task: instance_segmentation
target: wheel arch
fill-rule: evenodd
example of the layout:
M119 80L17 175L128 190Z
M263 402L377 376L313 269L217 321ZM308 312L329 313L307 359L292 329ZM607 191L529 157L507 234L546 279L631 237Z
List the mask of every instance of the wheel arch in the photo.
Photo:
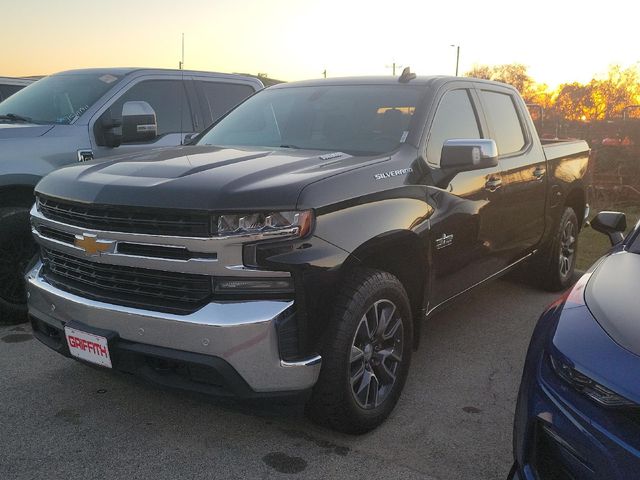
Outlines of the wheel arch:
M582 228L585 220L584 218L586 206L586 194L583 185L575 185L571 188L570 188L565 201L565 207L571 207L574 211L577 217L580 229Z
M395 230L379 235L359 246L347 259L342 267L343 274L351 268L360 267L371 268L387 272L395 276L402 284L408 296L412 311L414 332L414 348L417 348L419 342L425 296L428 280L428 260L423 243L418 235L410 230Z
M11 207L30 207L34 201L34 189L35 183L33 184L17 184L0 186L0 208Z

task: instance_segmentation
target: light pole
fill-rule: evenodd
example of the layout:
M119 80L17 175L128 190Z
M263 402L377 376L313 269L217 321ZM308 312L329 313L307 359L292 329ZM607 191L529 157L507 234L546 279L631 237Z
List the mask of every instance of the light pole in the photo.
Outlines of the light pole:
M396 76L396 69L398 68L402 68L403 66L396 63L394 59L392 65L388 65L384 66L387 68L391 68L392 70L392 75L395 76Z
M456 49L456 61L455 76L458 76L459 72L459 63L460 51L460 47L461 46L452 44L451 47L455 47Z

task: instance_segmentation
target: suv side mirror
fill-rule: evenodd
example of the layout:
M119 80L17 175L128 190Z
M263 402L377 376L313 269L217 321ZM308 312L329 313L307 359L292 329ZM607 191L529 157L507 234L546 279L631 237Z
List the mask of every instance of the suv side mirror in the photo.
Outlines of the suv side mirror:
M445 141L441 153L440 167L443 169L454 169L460 171L467 171L497 166L498 162L498 150L495 141L491 139L453 139Z
M153 108L145 101L129 101L124 103L122 110L122 143L137 142L143 142L155 139L157 135L157 125L156 114Z
M608 211L604 211L597 214L590 224L593 229L599 232L606 234L610 239L612 246L619 244L624 240L624 233L627 229L626 216L624 213Z

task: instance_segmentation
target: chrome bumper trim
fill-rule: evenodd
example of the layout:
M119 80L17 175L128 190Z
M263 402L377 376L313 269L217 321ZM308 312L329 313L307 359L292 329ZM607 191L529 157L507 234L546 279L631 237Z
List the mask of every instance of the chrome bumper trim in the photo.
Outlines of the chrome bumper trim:
M228 362L256 392L270 392L303 390L312 387L317 380L321 365L321 356L316 356L296 362L283 362L280 357L275 323L278 317L293 306L293 301L255 301L211 303L192 314L183 316L113 305L91 300L65 292L50 285L39 275L43 264L39 263L26 275L29 297L29 313L40 320L50 323L57 328L62 328L66 322L76 320L93 327L114 331L123 339L145 344L219 357Z

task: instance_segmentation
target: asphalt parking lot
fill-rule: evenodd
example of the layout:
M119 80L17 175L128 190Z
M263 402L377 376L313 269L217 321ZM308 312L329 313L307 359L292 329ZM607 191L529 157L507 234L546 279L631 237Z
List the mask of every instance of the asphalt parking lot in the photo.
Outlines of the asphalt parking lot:
M96 370L57 355L32 338L28 326L0 327L0 479L113 479L298 478L311 479L348 478L505 479L510 466L512 420L523 361L533 325L544 307L558 297L514 281L500 280L477 289L456 305L432 318L423 330L421 347L414 357L408 382L397 408L382 427L369 434L355 438L320 428L306 420L299 405L243 404L161 389L127 376Z

